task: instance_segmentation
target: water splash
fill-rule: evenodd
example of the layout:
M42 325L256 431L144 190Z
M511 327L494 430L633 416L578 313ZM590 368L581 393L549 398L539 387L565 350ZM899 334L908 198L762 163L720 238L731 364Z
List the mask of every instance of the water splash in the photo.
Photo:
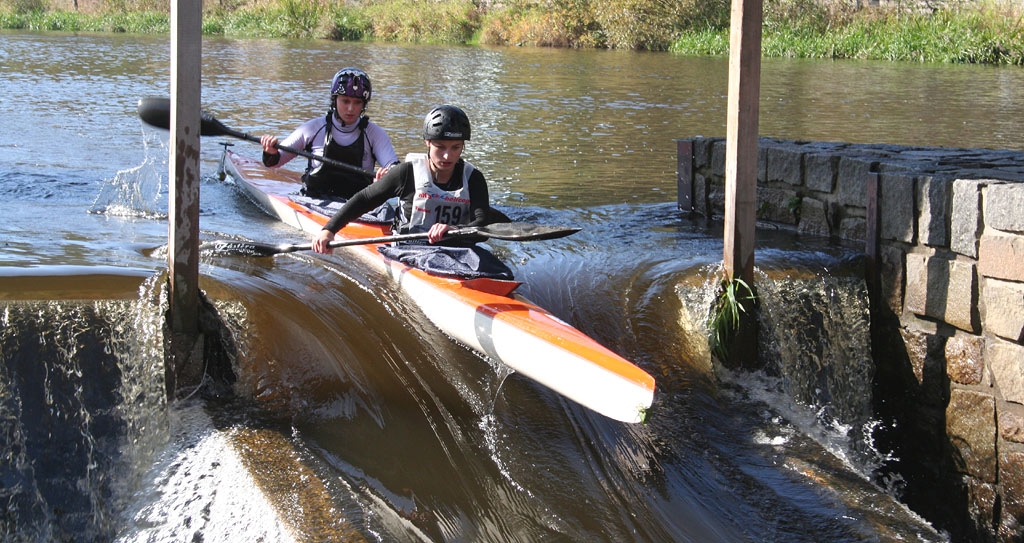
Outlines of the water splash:
M142 142L144 151L144 158L141 164L132 168L118 171L112 179L105 180L88 213L103 214L110 216L162 220L166 219L167 200L166 163L168 153L164 144L165 138L143 132ZM162 152L151 152L151 144L155 141Z
M124 511L122 524L115 540L119 542L148 541L272 541L286 543L296 540L258 487L228 434L217 430L200 402L181 402L168 411L169 445L160 451L147 466L148 470Z

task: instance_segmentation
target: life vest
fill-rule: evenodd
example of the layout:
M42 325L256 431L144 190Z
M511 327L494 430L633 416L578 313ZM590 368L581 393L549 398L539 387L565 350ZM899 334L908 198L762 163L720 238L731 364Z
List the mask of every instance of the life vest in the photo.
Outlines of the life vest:
M434 223L443 223L451 225L471 223L469 178L475 169L470 163L463 161L463 171L461 187L453 191L443 190L434 183L426 153L409 153L406 157L406 161L412 163L414 175L415 188L410 217L402 222L399 229L402 233L426 232Z
M306 171L303 175L304 193L310 197L328 196L347 199L352 197L357 192L371 183L366 177L337 167L325 162L320 162L316 168L312 168L313 160L309 159ZM357 128L359 136L351 145L343 146L334 141L330 128L332 121L329 113L325 126L326 130L323 153L324 157L362 168L365 142L365 128L370 120L366 117L362 117Z

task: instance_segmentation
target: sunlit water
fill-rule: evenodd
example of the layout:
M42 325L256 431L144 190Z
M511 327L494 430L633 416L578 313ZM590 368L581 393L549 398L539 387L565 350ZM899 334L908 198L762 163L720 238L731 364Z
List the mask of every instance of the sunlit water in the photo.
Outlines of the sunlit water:
M389 130L400 155L420 150L421 115L436 103L453 102L468 110L474 126L466 157L487 172L494 201L516 220L583 227L574 237L540 243L492 243L524 283L523 293L656 376L658 391L647 425L615 424L474 355L441 334L393 285L350 260L298 254L270 259L206 256L201 263L202 286L230 327L239 355L238 401L209 403L197 397L167 408L160 398L158 288L166 259L166 133L142 126L134 112L139 97L168 94L167 38L1 33L0 43L0 292L6 305L0 414L5 540L260 540L614 541L940 541L944 539L891 498L900 485L873 479L887 452L872 448L873 421L864 387L870 376L862 284L853 280L857 249L762 232L757 258L765 288L768 372L736 375L711 366L701 331L721 252L717 227L689 223L675 211L675 138L725 133L726 60L643 53L270 41L204 41L203 102L232 129L281 134L322 111L326 84L342 65L361 65L375 80L370 116ZM775 60L763 66L761 133L780 138L1021 149L1024 74L1014 69ZM215 174L218 139L203 139L201 224L204 239L239 237L263 242L302 241L298 233L271 220ZM63 466L32 444L45 425L59 429ZM97 390L108 394L99 408L74 399ZM785 332L819 324L827 337ZM232 140L240 152L258 155L254 145ZM101 381L85 377L103 367L110 373ZM45 417L30 415L32 398Z

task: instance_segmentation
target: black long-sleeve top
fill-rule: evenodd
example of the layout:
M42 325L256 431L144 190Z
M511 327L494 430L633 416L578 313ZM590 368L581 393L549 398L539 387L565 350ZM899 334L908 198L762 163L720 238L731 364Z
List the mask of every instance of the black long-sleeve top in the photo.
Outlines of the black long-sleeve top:
M412 217L412 205L415 194L415 183L413 162L402 162L392 167L377 181L352 196L332 217L323 228L335 233L352 221L383 204L392 197L398 197L404 213L404 217ZM459 226L482 226L487 224L490 211L488 190L484 175L475 167L469 178L470 208L471 222ZM465 163L461 158L455 167L448 183L444 185L438 185L442 190L453 191L461 188Z

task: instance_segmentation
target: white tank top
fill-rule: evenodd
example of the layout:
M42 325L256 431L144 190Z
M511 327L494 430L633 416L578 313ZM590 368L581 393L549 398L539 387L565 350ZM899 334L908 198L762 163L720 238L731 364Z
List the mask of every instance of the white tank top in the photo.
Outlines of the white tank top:
M469 179L475 167L464 161L462 186L454 191L446 191L438 187L433 181L433 175L430 170L427 155L423 153L409 153L405 160L412 163L416 188L412 203L411 216L402 231L411 232L426 232L434 223L443 223L451 225L465 224L471 221Z

